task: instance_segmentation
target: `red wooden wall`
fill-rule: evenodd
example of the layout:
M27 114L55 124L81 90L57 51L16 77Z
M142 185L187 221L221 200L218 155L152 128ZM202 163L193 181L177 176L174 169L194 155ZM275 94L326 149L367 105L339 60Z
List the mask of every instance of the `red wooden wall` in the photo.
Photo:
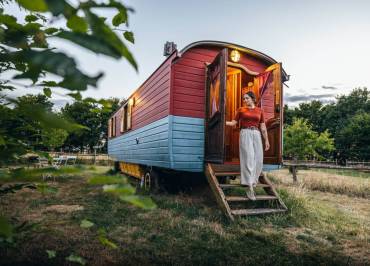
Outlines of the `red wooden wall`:
M205 118L205 62L210 63L213 61L216 56L222 49L221 47L196 47L188 50L178 59L174 63L172 67L173 74L173 80L171 114L179 116L184 116L200 118ZM239 63L243 65L252 71L260 73L264 71L267 67L264 63L248 55L242 54Z
M166 59L152 74L129 98L135 98L135 103L132 109L132 130L140 128L155 121L170 115L170 99L171 77L171 71L172 61L176 54L176 53ZM122 112L122 107L112 116L116 118L116 137L122 135L120 128Z
M182 116L200 118L204 118L205 114L205 63L211 63L219 52L224 48L220 47L204 46L202 47L197 46L188 50L177 59L177 53L171 54L152 74L129 98L135 98L135 103L132 109L132 130L140 128L155 121L170 115ZM260 73L264 71L267 65L252 56L241 53L240 63L252 71ZM121 135L120 128L122 108L113 115L116 117L116 137Z

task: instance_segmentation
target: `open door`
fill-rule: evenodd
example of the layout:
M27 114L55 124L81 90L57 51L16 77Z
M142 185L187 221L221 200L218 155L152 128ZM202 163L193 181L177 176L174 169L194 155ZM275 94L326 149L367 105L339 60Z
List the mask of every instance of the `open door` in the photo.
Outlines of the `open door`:
M280 164L282 161L282 128L283 124L282 91L282 72L281 63L277 63L269 67L262 73L255 77L254 85L258 87L259 94L258 97L258 105L263 109L265 117L265 121L268 133L268 136L270 144L270 149L264 152L264 163L271 164Z
M225 139L224 135L225 127L225 101L226 79L226 73L228 53L227 48L224 48L217 56L213 62L207 66L206 97L206 106L205 129L205 162L223 163L224 159L224 147Z

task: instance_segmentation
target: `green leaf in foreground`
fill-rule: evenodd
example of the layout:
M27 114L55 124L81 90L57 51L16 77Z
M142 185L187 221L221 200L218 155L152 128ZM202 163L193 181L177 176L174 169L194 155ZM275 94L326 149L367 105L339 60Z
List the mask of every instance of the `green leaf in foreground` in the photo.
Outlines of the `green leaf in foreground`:
M112 24L115 26L119 26L121 24L126 22L127 20L127 11L124 9L123 9L118 12L120 13L118 13L114 16L112 20Z
M78 101L82 100L82 94L81 96L80 92L75 92L77 93L72 93L66 94L72 97L73 98Z
M86 264L86 260L83 258L77 255L71 254L67 257L66 258L67 261L79 263L79 264L84 265Z
M45 97L46 95L49 99L50 98L52 93L50 88L44 88L43 90Z
M46 12L48 9L46 4L44 0L31 0L33 1L27 0L17 0L18 3L23 7L31 11Z
M121 185L114 184L110 185L104 185L103 187L103 191L106 192L114 194L118 196L122 196L133 195L135 192L135 188L130 185L131 184Z
M81 221L80 227L83 228L89 228L93 226L95 224L90 221L85 219Z
M81 72L78 68L74 58L70 57L63 53L59 52L55 52L49 49L47 50L24 50L6 53L0 53L0 62L10 62L14 64L24 63L28 65L29 70L13 77L16 79L30 79L35 83L36 83L43 71L55 74L65 79L58 83L58 86L72 90L86 90L89 85L96 87L97 85L97 81L104 75L100 73L94 77L88 76Z
M30 14L31 15L27 15L25 18L25 21L29 22L33 22L38 20L39 18L37 16Z
M0 146L5 145L5 141L3 137L0 135Z
M125 39L130 42L134 44L135 40L134 41L134 36L133 32L129 31L125 31L127 32L123 32L125 33L123 34Z
M45 33L50 35L59 31L57 28L51 27L46 29L45 29L44 33L45 31Z
M86 32L88 28L88 26L85 20L82 18L76 15L74 15L70 17L67 22L67 27L76 32Z
M98 238L101 243L102 244L109 247L113 249L117 249L118 248L117 245L105 237L103 236L99 236Z
M126 196L120 196L119 198L124 201L128 202L134 205L143 209L150 210L154 209L157 207L156 205L151 198L137 195L128 195Z
M127 182L126 178L115 176L106 176L103 175L99 176L95 176L89 179L88 183L92 185L99 185L116 184L126 184Z
M76 44L77 44L86 49L88 49L96 53L103 54L110 56L117 59L122 57L120 56L122 56L120 52L116 49L108 42L99 36L93 35L89 35L85 33L77 32L73 32L63 31L54 36L68 40Z
M105 232L104 228L100 228L98 231L98 238L101 243L102 244L113 249L117 249L119 247L116 244L109 240L106 236L106 230Z
M138 70L138 66L132 54L118 36L97 16L91 12L87 10L85 10L85 14L88 22L93 33L93 35L98 36L102 38L108 42L111 46L114 49L120 54L128 60L131 65L136 69L134 70Z
M9 223L5 217L0 216L0 236L7 238L11 237L13 234L13 228L11 224Z
M51 259L56 257L56 251L54 250L46 250L47 255L48 253L48 258Z

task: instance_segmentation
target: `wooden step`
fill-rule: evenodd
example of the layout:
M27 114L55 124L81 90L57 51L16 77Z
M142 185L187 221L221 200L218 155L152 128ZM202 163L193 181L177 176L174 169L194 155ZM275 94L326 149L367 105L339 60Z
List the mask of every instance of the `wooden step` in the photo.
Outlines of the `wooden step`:
M247 185L235 184L220 184L218 185L222 188L231 188L244 187L248 187ZM258 182L257 187L269 187L269 185L260 183L259 184Z
M257 209L243 209L231 210L232 215L255 215L264 214L277 213L281 213L287 211L284 209L278 209L264 208L261 208Z
M228 172L215 172L215 175L218 176L236 176L240 175L240 172L235 171L232 171Z
M229 202L235 202L250 201L250 199L246 197L240 196L226 196L226 200ZM260 200L258 201L265 200L274 200L279 199L275 196L265 195L256 195L256 200Z

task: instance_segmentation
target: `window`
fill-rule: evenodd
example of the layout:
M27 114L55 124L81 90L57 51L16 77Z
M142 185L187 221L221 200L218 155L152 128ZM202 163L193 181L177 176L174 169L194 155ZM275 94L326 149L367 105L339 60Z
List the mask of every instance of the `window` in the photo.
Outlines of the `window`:
M112 132L113 134L111 135L116 136L116 117L113 117L113 121Z
M127 113L126 122L127 130L131 129L132 125L131 121L132 113L132 101L130 100L127 106L127 111L126 115Z
M109 138L117 136L116 135L116 117L112 117L112 119L111 117L108 123L108 136Z
M124 112L124 108L123 107L121 112L120 127L120 131L121 133L125 131L126 131L125 126L126 121Z
M121 132L125 132L131 129L132 127L132 101L127 101L125 105L123 107L121 115L120 128Z
M108 138L111 138L112 134L111 129L111 119L109 119L108 124Z

